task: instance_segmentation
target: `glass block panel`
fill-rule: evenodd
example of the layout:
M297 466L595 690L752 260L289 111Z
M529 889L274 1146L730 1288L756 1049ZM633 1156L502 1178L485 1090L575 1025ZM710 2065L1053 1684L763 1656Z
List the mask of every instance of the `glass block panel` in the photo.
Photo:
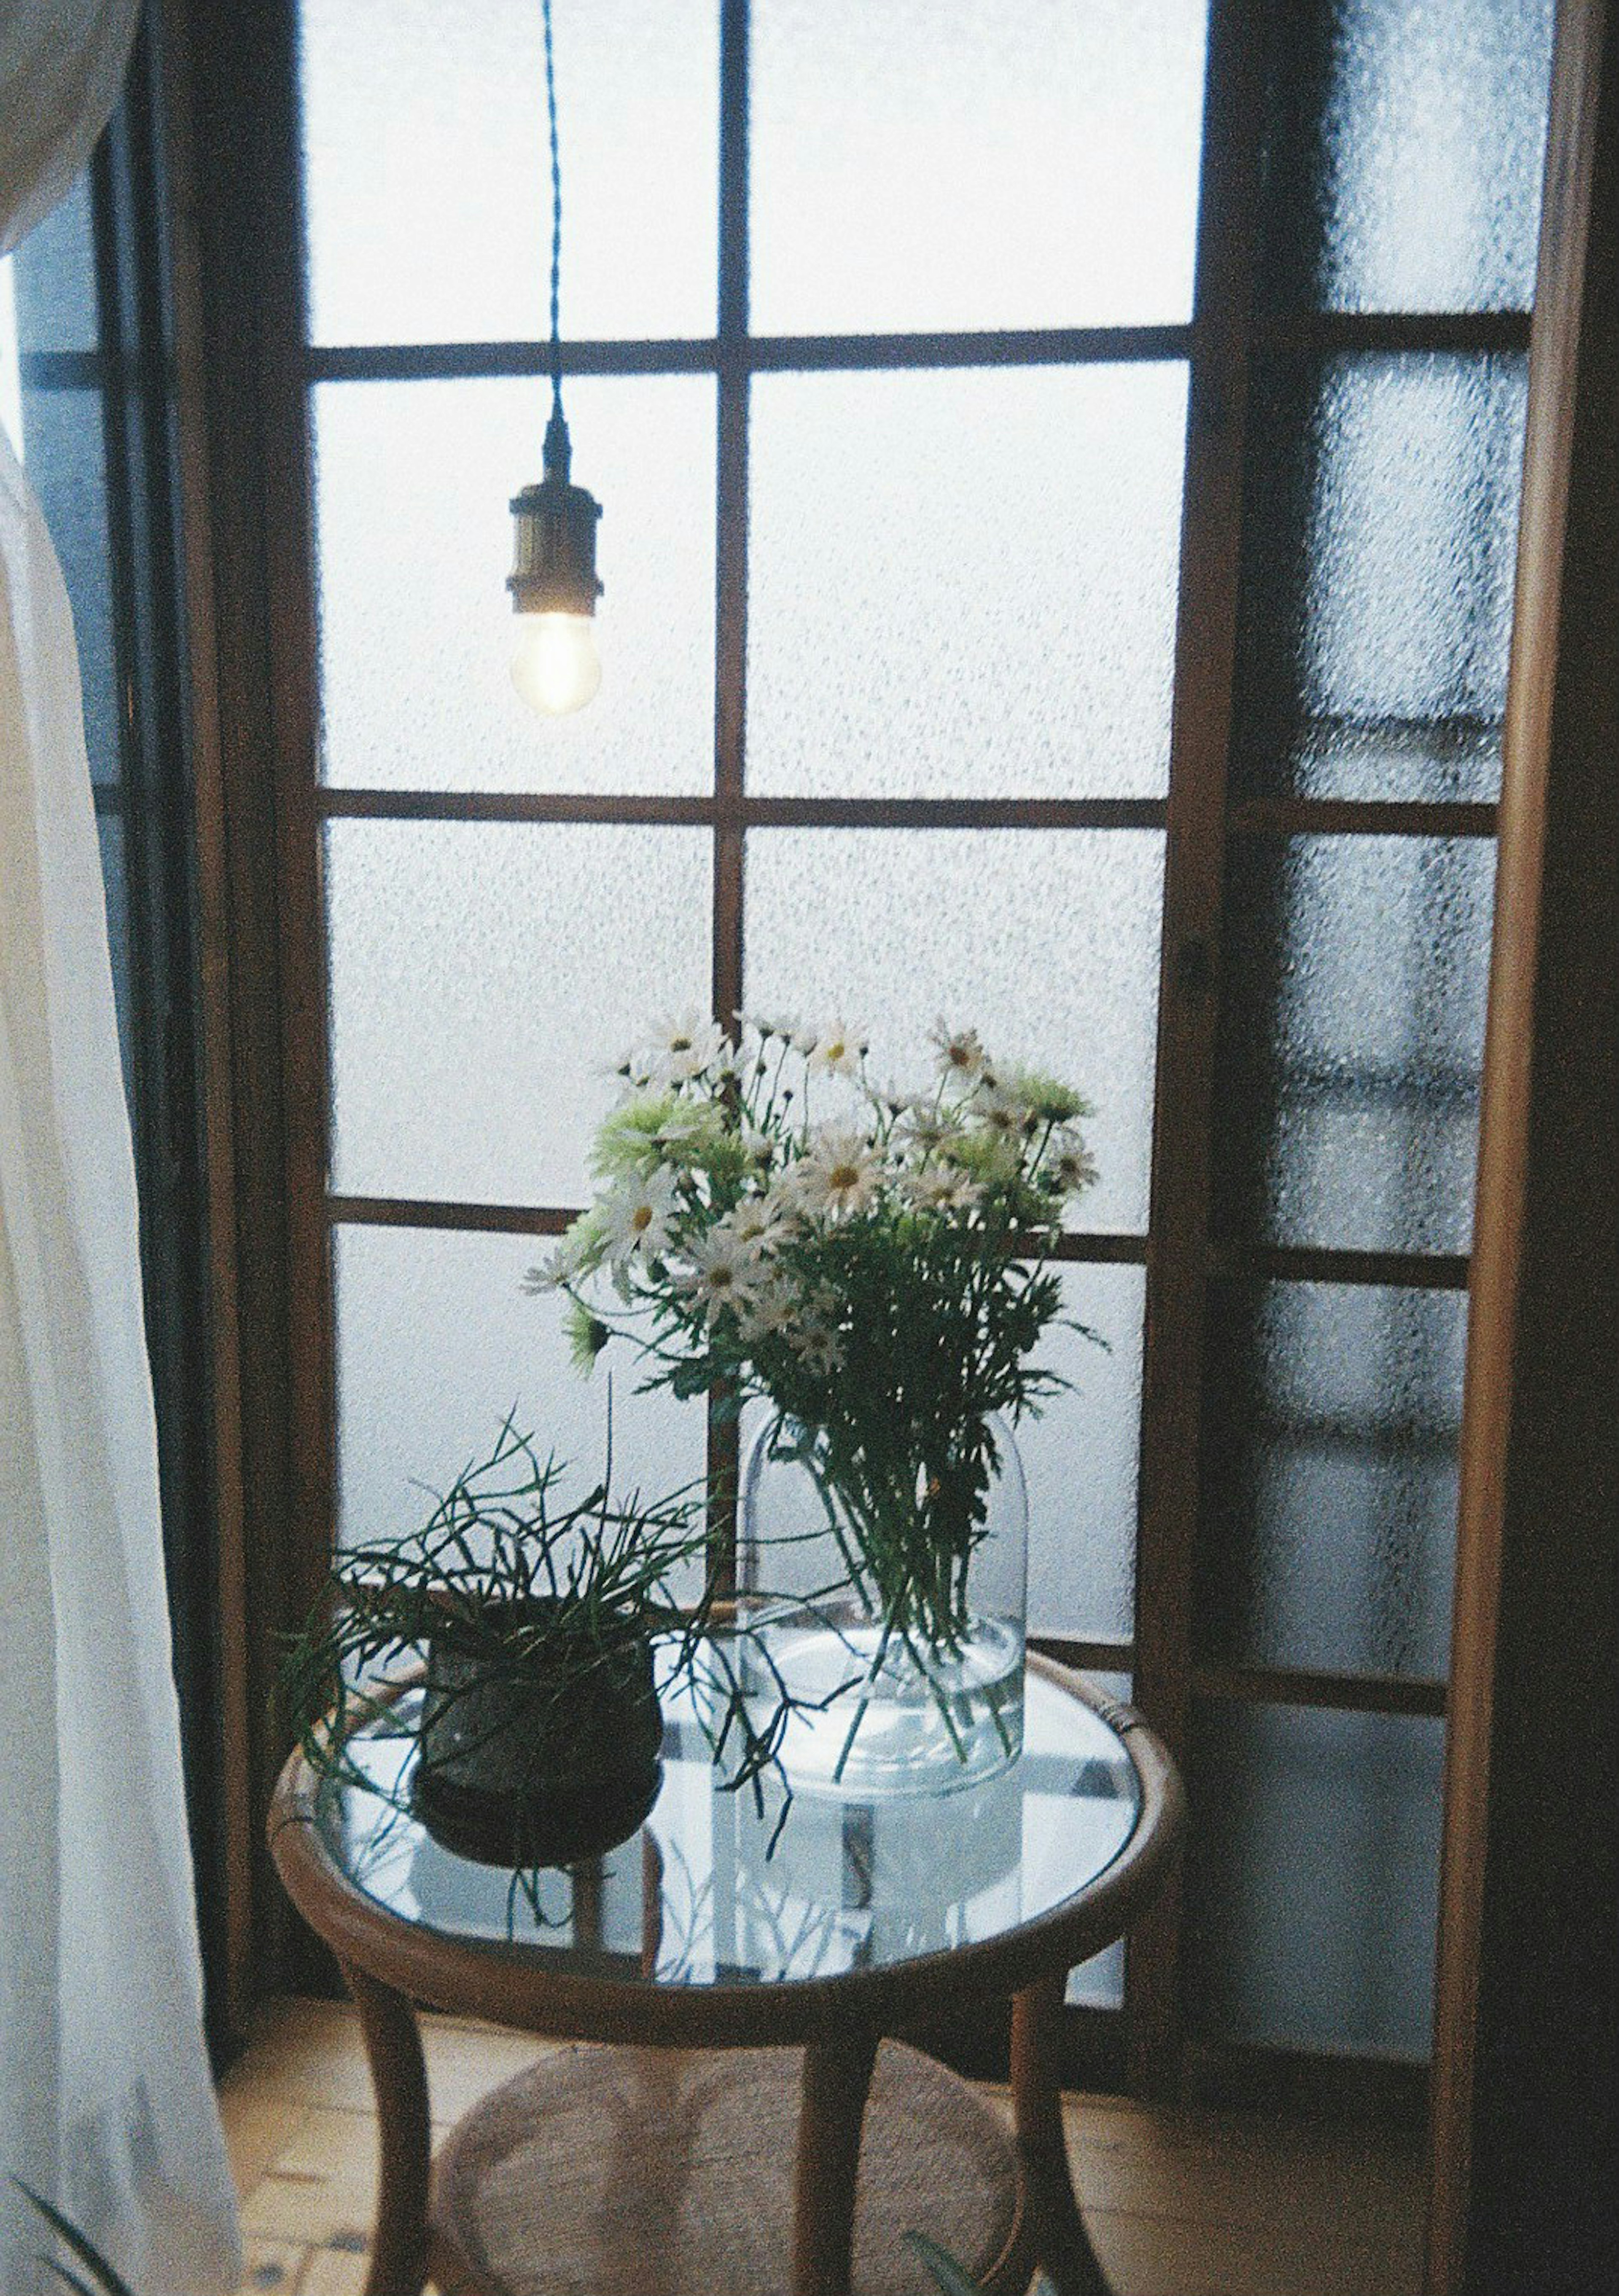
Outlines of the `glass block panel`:
M1132 366L762 376L753 386L748 628L748 781L757 792L881 796L1162 795L1167 784L1187 372L1177 363Z
M1084 1090L1099 1110L1086 1127L1102 1177L1081 1202L1078 1224L1090 1229L1143 1231L1147 1216L1164 840L1152 832L813 831L750 832L747 846L747 999L758 1008L841 1017L869 1034L874 1074L903 1081L926 1074L928 1031L939 1016L977 1028L993 1054L1047 1067Z
M989 0L926 10L904 0L755 0L751 39L753 325L765 333L1024 327L1179 321L1190 308L1206 8L1198 0L1022 1L1013 14Z
M1527 309L1533 291L1551 44L1553 0L1315 0L1279 38L1272 115L1270 278L1284 299L1306 307L1358 310Z
M1309 365L1275 362L1259 370L1253 398L1234 768L1240 794L1492 802L1500 791L1500 737L1512 613L1526 377L1521 357L1362 356Z
M551 194L541 8L529 0L303 0L299 10L310 337L321 344L530 340L548 332ZM711 0L554 0L555 48L564 196L562 324L569 338L712 335L716 296L717 8Z
M86 742L93 781L115 783L120 772L119 726L107 474L101 392L89 387L37 389L24 386L21 392L22 430L28 472L57 551L72 609L78 654Z
M1439 1718L1211 1703L1197 1710L1187 1792L1190 1811L1186 1999L1204 2037L1275 2047L1426 2060L1430 2050L1443 1730Z
M547 1239L341 1226L335 1235L339 1538L345 1545L410 1531L427 1519L434 1492L487 1454L509 1411L543 1455L551 1450L577 1471L576 1496L604 1472L610 1391L614 1489L660 1496L693 1483L704 1468L703 1409L634 1392L634 1375L580 1377L568 1359L559 1300L524 1295L523 1274L551 1249Z
M1015 1432L1029 1497L1028 1620L1031 1631L1086 1638L1130 1637L1132 1630L1145 1270L1134 1266L1070 1265L1063 1269L1064 1316L1093 1330L1107 1344L1106 1351L1071 1330L1052 1330L1035 1359L1071 1382L1070 1390L1051 1398L1038 1419L1026 1417Z
M711 966L710 840L701 830L339 821L328 824L325 850L330 957L334 1184L340 1193L562 1205L584 1201L587 1138L613 1095L609 1069L651 1017L707 1004Z
M1206 1382L1206 1485L1198 1610L1209 1648L1219 1656L1250 1664L1443 1677L1448 1667L1467 1296L1460 1292L1284 1283L1220 1286L1210 1324Z
M1494 864L1492 840L1325 836L1239 840L1231 867L1215 1138L1219 1216L1223 1230L1281 1243L1463 1253L1469 1244Z
M314 392L323 775L337 785L504 790L698 792L713 775L715 413L712 381L678 377L582 379L568 390L576 476L603 502L599 561L606 590L597 616L603 682L590 707L564 719L540 718L519 700L509 676L515 622L504 581L511 562L511 497L539 475L549 394L539 381L337 383Z

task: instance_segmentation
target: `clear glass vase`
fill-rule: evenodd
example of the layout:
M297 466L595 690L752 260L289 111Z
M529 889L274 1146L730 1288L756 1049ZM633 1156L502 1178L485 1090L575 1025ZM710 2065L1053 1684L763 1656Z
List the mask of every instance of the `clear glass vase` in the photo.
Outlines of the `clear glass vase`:
M829 1433L775 1415L751 1443L743 1475L738 1595L740 1676L761 1729L787 1704L779 1751L794 1790L834 1792L853 1798L946 1791L977 1784L1013 1762L1023 1745L1027 1494L1011 1430L996 1415L964 1431L941 1463L872 1462L861 1454L842 1457Z

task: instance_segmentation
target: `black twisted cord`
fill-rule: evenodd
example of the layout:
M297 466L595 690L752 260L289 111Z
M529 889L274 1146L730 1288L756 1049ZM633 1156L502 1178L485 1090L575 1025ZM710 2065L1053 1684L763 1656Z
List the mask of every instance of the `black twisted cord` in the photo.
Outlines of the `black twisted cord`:
M542 0L551 170L552 220L550 287L550 321L551 369L554 406L560 414L561 391L561 355L560 324L560 290L561 226L561 189L554 62L552 0Z

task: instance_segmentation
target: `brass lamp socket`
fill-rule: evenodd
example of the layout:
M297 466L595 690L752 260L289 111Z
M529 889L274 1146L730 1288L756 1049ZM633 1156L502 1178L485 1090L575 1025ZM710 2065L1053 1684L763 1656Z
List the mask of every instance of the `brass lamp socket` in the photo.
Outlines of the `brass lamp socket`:
M507 582L516 613L524 614L552 612L593 615L602 587L595 570L596 528L602 507L587 490L570 483L571 442L559 406L554 407L545 433L544 480L523 488L509 504L514 521L514 564Z

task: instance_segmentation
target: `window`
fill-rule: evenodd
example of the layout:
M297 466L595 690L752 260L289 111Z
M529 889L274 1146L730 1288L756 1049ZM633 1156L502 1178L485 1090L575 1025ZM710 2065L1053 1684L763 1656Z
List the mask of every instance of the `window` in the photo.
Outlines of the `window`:
M1104 1180L1061 1249L1073 1299L1113 1347L1029 1435L1032 1627L1070 1657L1121 1674L1188 1759L1198 1817L1183 1896L1115 1968L1080 1973L1075 1997L1126 2012L1142 2070L1199 2043L1414 2059L1425 2054L1471 1159L1550 10L1508 0L1325 0L1265 42L1259 13L1164 0L1106 4L935 11L925 47L905 8L770 0L556 0L566 202L563 308L576 470L603 501L603 689L579 719L540 726L508 691L507 498L539 463L546 209L538 7L485 4L445 25L376 0L302 0L300 68L319 725L308 727L316 827L286 865L323 895L329 1093L291 1144L294 1191L324 1204L308 1281L331 1283L331 1332L312 1335L302 1443L328 1480L339 1538L381 1533L515 1401L563 1454L599 1457L604 1399L568 1372L554 1316L519 1293L519 1275L577 1202L600 1073L650 1004L846 1006L888 1065L941 1010L1086 1085ZM660 1488L701 1468L700 1414L617 1398L621 1471Z

